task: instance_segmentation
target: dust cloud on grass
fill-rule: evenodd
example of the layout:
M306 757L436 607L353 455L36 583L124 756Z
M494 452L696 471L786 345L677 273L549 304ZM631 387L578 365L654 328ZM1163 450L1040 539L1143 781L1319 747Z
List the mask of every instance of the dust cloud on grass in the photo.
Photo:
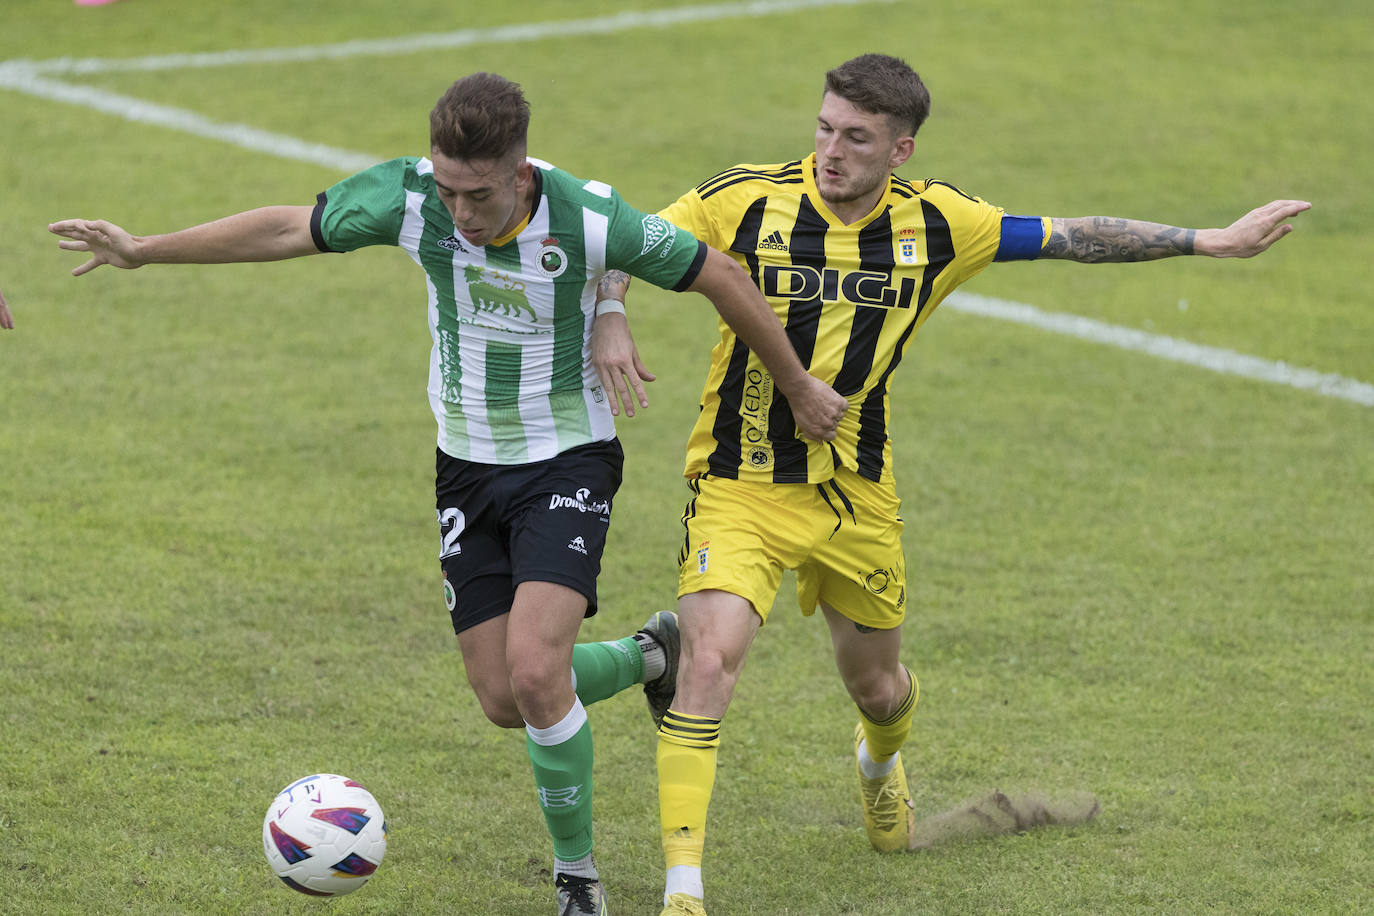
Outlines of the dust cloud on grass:
M941 844L1030 831L1037 828L1074 826L1090 823L1100 813L1100 802L1093 793L1077 792L1053 798L1039 792L1008 795L997 789L984 796L964 802L949 810L923 819L916 824L911 837L910 851L919 852Z

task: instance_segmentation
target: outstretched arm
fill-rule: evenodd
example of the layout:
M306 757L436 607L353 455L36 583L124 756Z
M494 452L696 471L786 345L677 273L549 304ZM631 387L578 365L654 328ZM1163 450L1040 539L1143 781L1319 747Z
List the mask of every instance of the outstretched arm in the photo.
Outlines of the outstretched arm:
M64 238L58 245L62 249L90 253L91 259L71 271L74 276L80 276L104 264L126 269L135 269L149 263L224 263L281 260L319 252L311 234L310 221L313 208L309 206L274 206L252 210L168 234L142 237L133 235L115 224L102 220L69 219L49 224L49 231Z
M649 402L642 383L654 381L656 377L640 360L623 307L630 282L630 275L618 270L611 270L600 279L597 286L596 314L593 322L590 347L591 359L609 399L612 415L619 416L622 403L626 416L634 417L636 399L640 407L647 408Z
M699 274L689 289L706 295L739 339L757 355L771 374L777 387L787 398L798 430L807 438L822 441L834 440L838 424L848 407L848 401L827 384L806 371L774 311L744 270L728 256L712 248L707 248L707 258Z
M14 326L12 317L2 292L0 292L0 328L7 329L13 329Z
M1310 208L1310 202L1295 200L1277 200L1251 211L1224 229L1188 229L1149 222L1108 217L1052 218L1050 235L1041 252L1041 256L1088 263L1145 261L1181 255L1248 258L1263 252L1294 228L1286 220Z

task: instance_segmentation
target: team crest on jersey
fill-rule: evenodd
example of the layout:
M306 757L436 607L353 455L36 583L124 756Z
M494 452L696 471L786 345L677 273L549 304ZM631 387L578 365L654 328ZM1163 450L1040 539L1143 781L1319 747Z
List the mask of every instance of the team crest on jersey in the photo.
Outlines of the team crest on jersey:
M914 228L908 227L899 231L896 236L897 257L900 263L909 265L917 264L919 260L918 245L918 231Z
M537 316L526 294L526 285L523 281L499 271L489 271L479 266L470 264L464 267L463 273L475 317L465 319L460 317L460 322L504 329L505 325L494 325L483 319L489 316L532 322L537 322Z
M558 239L549 236L543 240L536 256L536 267L542 275L551 279L560 276L566 271L569 261L568 256L559 246Z
M656 215L651 214L643 217L642 222L642 227L644 239L641 255L646 254L667 239L667 244L659 253L660 258L665 258L672 249L676 236L675 230L667 221Z

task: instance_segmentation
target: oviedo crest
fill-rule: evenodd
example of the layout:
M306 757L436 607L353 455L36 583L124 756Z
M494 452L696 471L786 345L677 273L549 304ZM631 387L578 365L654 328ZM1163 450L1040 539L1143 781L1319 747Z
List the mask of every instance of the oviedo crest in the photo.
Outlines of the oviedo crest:
M910 265L917 264L919 260L918 243L918 232L915 228L907 227L899 231L896 236L897 257L900 263Z
M568 266L568 256L559 246L558 241L554 236L543 239L536 256L536 267L543 276L550 278L555 278L563 274Z

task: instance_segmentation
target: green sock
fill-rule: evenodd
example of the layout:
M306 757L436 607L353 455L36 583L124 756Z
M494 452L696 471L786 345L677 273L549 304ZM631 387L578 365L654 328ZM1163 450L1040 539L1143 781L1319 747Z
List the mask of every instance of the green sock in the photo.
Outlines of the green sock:
M644 679L643 653L633 636L607 642L578 644L574 646L572 663L576 694L585 706L609 697L631 686L642 683Z
M593 846L592 804L593 800L593 739L582 702L576 702L562 721L546 729L540 729L527 725L527 749L533 770L540 803L553 844L555 857L571 863L591 854Z

